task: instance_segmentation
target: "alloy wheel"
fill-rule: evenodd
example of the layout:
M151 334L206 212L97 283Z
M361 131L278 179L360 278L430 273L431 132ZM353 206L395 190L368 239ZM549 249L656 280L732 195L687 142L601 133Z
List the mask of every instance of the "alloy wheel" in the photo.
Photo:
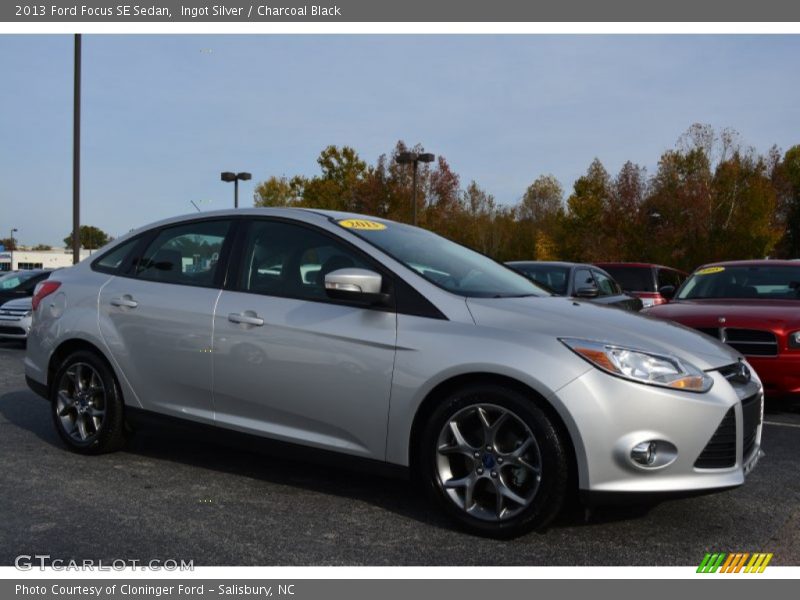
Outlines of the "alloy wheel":
M512 518L526 509L536 496L541 481L542 463L540 448L531 429L522 419L509 409L494 404L482 403L468 406L453 414L444 424L439 434L435 458L439 484L453 503L469 515L482 520L496 522Z
M106 417L106 390L100 375L95 368L85 362L76 362L68 367L63 373L58 383L58 387L55 411L63 430L71 439L80 444L90 443L96 439L102 428Z

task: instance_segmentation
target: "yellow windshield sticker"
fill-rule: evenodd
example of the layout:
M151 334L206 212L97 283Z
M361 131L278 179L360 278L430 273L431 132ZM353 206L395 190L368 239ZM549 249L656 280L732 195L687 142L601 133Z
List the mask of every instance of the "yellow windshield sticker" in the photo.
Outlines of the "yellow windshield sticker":
M359 230L366 230L377 231L386 229L386 225L375 221L360 219L348 219L346 220L339 221L339 225L347 228Z
M720 266L715 267L708 267L700 270L696 272L696 275L704 275L713 274L721 272L725 270L725 268Z

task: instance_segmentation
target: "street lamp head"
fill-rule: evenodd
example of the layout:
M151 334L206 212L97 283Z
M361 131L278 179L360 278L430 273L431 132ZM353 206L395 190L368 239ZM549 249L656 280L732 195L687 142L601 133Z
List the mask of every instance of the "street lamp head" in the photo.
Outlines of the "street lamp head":
M413 152L403 151L405 152L401 152L397 155L396 162L400 164L408 164L412 163L417 160L417 154Z
M235 173L231 172L222 172L221 175L221 180L225 182L232 182L236 180L237 176Z
M421 162L428 163L434 162L435 158L434 154L430 153L423 153L418 156L418 160Z
M12 228L11 231L12 234L19 231L18 230L17 228L16 228Z
M236 176L236 178L243 181L250 180L251 180L252 176L252 174L247 172L239 172Z

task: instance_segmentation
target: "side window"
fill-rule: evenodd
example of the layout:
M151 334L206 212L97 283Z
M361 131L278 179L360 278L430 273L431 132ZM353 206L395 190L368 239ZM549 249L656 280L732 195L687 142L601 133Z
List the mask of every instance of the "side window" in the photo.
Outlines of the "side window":
M245 243L239 286L240 291L311 300L321 300L327 298L324 286L324 279L326 274L341 268L372 268L362 258L342 243L310 228L278 221L257 221L251 225Z
M596 285L591 273L588 269L580 268L576 269L574 277L574 287L575 291L583 287L592 287Z
M593 274L598 287L600 296L611 296L621 293L617 285L610 277L599 271L592 271Z
M658 288L668 285L674 286L677 289L682 284L682 277L677 271L673 271L669 269L658 269Z
M104 272L114 272L119 268L123 261L133 249L138 242L140 238L137 237L122 244L105 254L93 263L93 267L97 270Z
M148 246L141 257L137 259L134 276L141 279L176 284L202 286L209 286L213 284L224 239L231 225L231 221L206 221L164 228Z

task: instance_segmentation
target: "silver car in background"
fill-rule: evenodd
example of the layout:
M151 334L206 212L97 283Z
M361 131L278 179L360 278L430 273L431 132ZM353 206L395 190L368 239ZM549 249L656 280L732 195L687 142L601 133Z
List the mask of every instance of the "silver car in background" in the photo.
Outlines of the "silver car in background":
M346 462L399 467L414 474L439 506L470 532L506 538L545 526L556 516L569 495L579 491L587 502L622 496L693 494L739 486L760 456L763 387L740 354L710 338L672 324L581 301L551 296L531 281L491 259L424 230L378 218L302 209L243 209L168 219L127 235L75 267L61 271L38 286L33 301L34 317L25 362L28 385L50 401L55 427L67 446L81 453L99 453L121 448L130 427L145 418L189 421L212 431L237 433L338 455Z
M6 302L0 306L0 340L7 339L22 341L26 340L32 324L32 297L25 297Z

